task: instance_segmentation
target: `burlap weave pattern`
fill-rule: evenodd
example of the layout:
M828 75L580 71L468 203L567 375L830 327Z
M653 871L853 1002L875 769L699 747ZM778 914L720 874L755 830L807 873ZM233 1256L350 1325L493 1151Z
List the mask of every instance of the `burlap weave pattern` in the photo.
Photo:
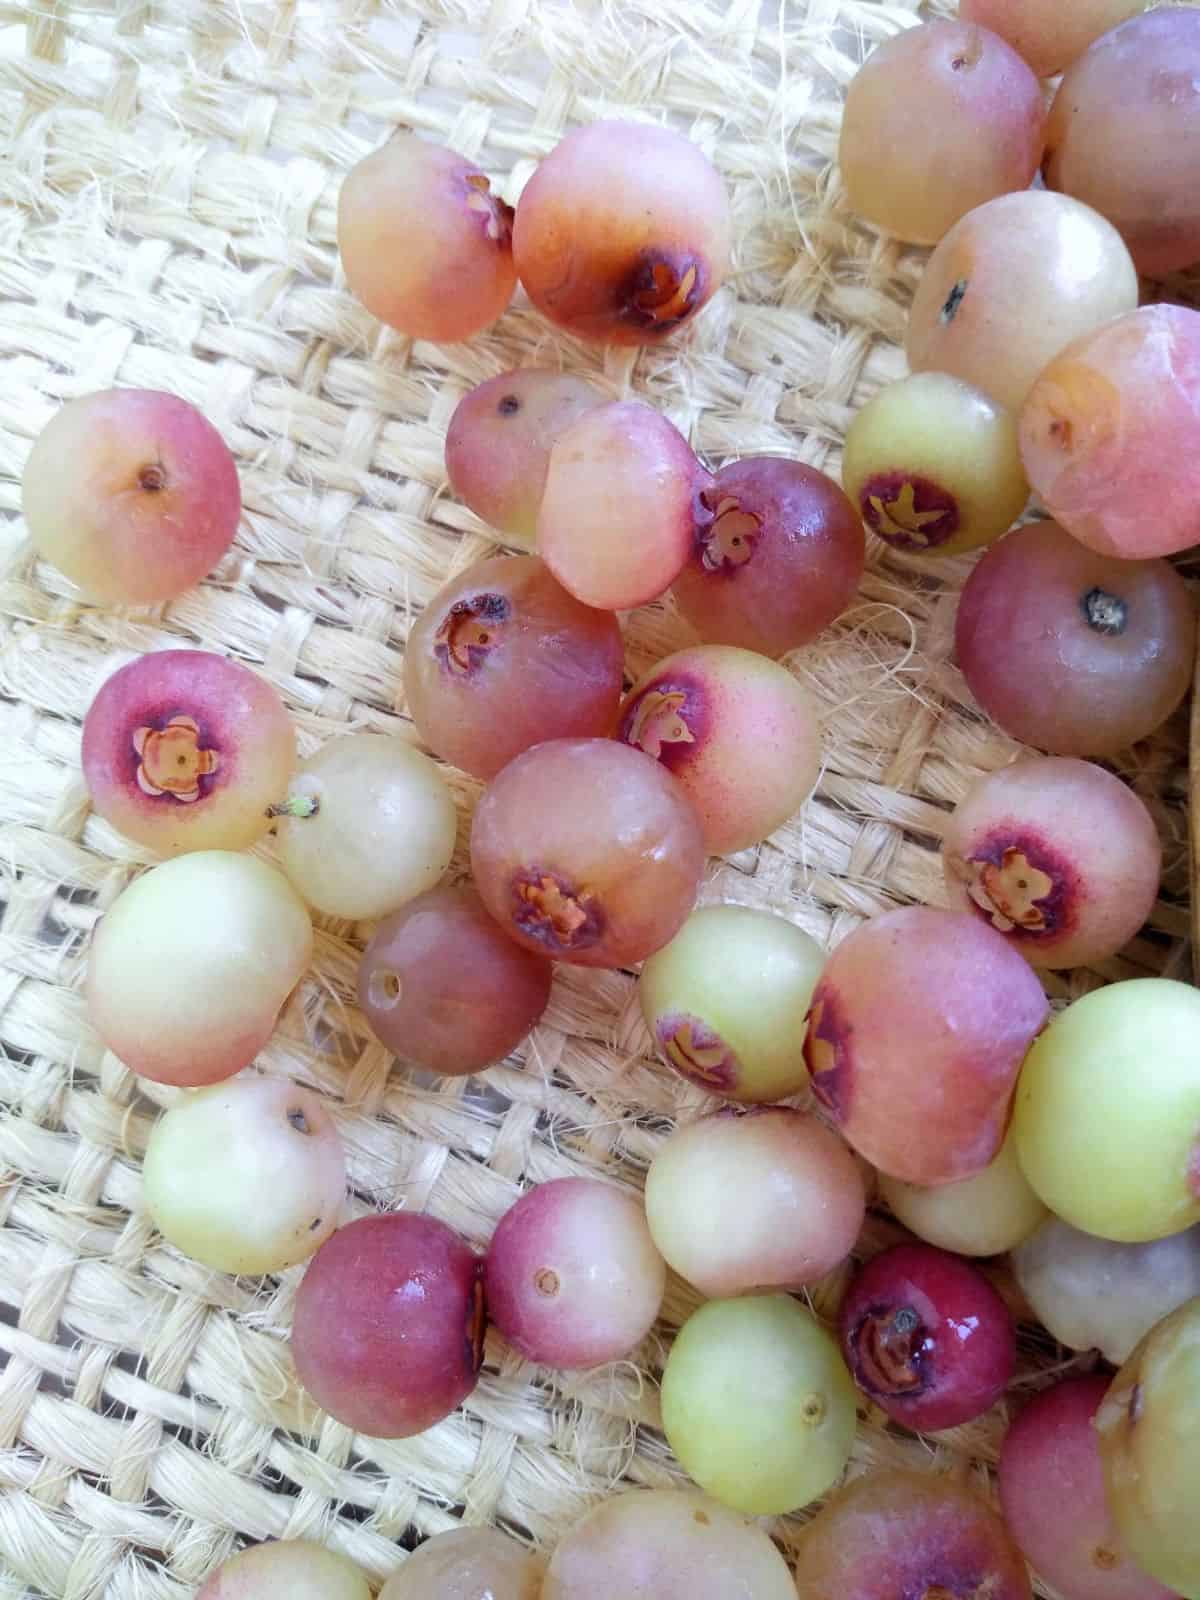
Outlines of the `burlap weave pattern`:
M401 699L401 659L409 623L447 576L496 547L488 531L445 491L441 442L456 401L475 382L518 363L560 364L662 407L707 457L786 452L833 471L852 408L904 367L897 341L920 260L854 226L832 173L840 90L864 46L913 18L906 0L620 0L394 0L0 0L0 505L3 509L0 683L0 1041L0 1598L10 1600L184 1600L239 1539L311 1535L385 1575L404 1558L397 1542L467 1517L549 1542L608 1486L673 1482L653 1381L669 1334L695 1301L677 1281L641 1361L574 1378L531 1369L490 1336L484 1379L463 1410L417 1440L372 1442L313 1412L292 1379L285 1340L299 1269L267 1282L227 1279L190 1263L155 1235L142 1206L138 1163L155 1111L171 1094L134 1081L88 1030L80 990L89 929L148 857L90 814L79 770L79 722L101 680L134 653L175 643L220 649L262 671L285 695L306 751L349 726L414 735ZM468 345L438 348L385 331L345 293L333 238L337 187L346 167L402 125L477 157L510 200L565 128L603 114L671 117L714 157L734 196L738 271L688 337L651 352L593 351L559 336L520 298L496 329ZM523 1183L588 1172L635 1184L672 1118L703 1103L652 1059L628 975L560 972L548 1016L518 1060L470 1081L415 1081L370 1035L352 1000L363 929L319 918L316 959L261 1063L326 1095L347 1143L354 1215L374 1207L427 1207L481 1245ZM954 593L970 563L927 571L874 548L859 602L839 626L789 664L819 695L827 718L827 764L814 800L764 847L712 866L705 894L776 908L828 941L882 907L941 896L937 843L947 805L1014 747L977 715L949 654ZM202 407L238 454L246 508L236 547L212 579L160 611L124 614L78 606L58 572L32 560L20 516L19 475L32 439L62 399L115 384L169 388ZM1131 775L1163 826L1169 869L1152 936L1097 972L1051 979L1056 998L1134 971L1183 970L1186 912L1182 733L1176 726L1138 754ZM1003 1427L1002 1409L931 1448L863 1421L856 1461L956 1462L983 1483ZM627 624L633 674L687 636L658 606ZM1023 1341L1023 1383L1056 1361L1054 1348L1032 1331ZM452 773L465 828L478 786Z

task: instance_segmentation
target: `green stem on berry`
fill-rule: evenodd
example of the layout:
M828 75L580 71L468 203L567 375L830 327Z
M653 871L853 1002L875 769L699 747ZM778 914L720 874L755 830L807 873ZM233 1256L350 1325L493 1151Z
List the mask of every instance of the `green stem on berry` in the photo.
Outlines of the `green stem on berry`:
M267 807L267 816L273 818L284 816L296 818L309 818L318 814L320 807L319 797L315 795L294 795L279 803Z

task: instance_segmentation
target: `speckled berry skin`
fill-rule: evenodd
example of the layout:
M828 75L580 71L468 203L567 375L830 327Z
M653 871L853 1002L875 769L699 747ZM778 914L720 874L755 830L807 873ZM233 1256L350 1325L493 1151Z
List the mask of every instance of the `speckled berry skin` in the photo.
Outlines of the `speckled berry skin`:
M1195 441L1200 425L1200 312L1180 305L1156 304L1130 311L1076 340L1050 362L1031 389L1020 415L1021 453L1030 482L1050 513L1074 538L1100 554L1124 560L1142 560L1174 554L1197 542L1200 531L1196 510Z
M1048 1001L1033 970L999 933L968 913L913 906L875 917L854 930L832 953L814 992L804 1050L814 1091L852 1147L888 1176L927 1186L969 1177L985 1168L1002 1145L1017 1076L1026 1052L1048 1017Z

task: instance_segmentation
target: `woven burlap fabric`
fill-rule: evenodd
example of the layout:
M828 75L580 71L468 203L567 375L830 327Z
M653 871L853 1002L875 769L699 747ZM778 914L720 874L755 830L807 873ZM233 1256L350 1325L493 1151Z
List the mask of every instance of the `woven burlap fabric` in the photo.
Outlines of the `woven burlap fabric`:
M299 1270L271 1282L237 1281L200 1269L158 1238L142 1206L139 1161L156 1111L172 1094L135 1081L89 1031L80 990L90 929L148 857L90 813L79 769L79 721L104 677L139 651L201 645L250 663L280 688L308 750L351 726L415 737L401 697L401 659L410 622L446 577L496 548L491 534L445 490L441 443L456 401L475 382L520 362L560 365L659 405L713 461L752 451L789 454L833 471L853 407L904 368L897 342L920 260L854 225L832 170L841 89L865 46L913 19L915 5L840 0L611 0L606 6L531 0L280 0L47 0L0 6L0 503L3 507L0 805L4 902L0 964L0 1598L183 1600L241 1540L306 1535L328 1542L380 1577L403 1561L402 1542L466 1521L495 1522L547 1544L609 1487L677 1481L657 1424L656 1380L667 1341L695 1298L673 1282L660 1329L634 1361L578 1377L531 1368L490 1335L482 1383L463 1409L417 1440L371 1442L314 1412L294 1382L285 1341ZM607 113L673 119L715 159L733 194L738 270L689 335L652 352L594 351L559 336L521 299L490 334L456 348L413 343L381 327L347 295L334 248L338 180L353 161L403 125L478 158L510 201L565 128ZM560 971L547 1017L515 1060L472 1081L417 1080L373 1040L352 1000L363 929L319 919L315 961L261 1063L326 1095L345 1139L353 1192L346 1211L425 1206L481 1245L523 1184L587 1173L635 1186L669 1125L705 1102L652 1059L629 975ZM937 843L948 805L1015 747L979 717L949 656L954 598L969 562L927 570L874 549L858 603L840 625L789 665L821 698L828 758L815 798L765 846L712 866L705 895L775 908L828 942L877 910L941 896ZM235 548L210 580L159 611L124 614L79 606L59 573L32 558L20 517L19 475L32 439L63 399L114 384L169 388L203 408L238 454L246 509ZM1051 979L1058 1000L1107 978L1185 967L1184 749L1174 727L1126 764L1162 826L1169 866L1152 933L1099 972ZM1003 1407L931 1448L863 1419L855 1462L954 1466L985 1486L1005 1420ZM688 636L665 608L628 620L629 667L635 673ZM1057 1363L1060 1354L1032 1329L1022 1338L1023 1384ZM478 785L451 773L465 830ZM877 1218L868 1246L895 1233Z

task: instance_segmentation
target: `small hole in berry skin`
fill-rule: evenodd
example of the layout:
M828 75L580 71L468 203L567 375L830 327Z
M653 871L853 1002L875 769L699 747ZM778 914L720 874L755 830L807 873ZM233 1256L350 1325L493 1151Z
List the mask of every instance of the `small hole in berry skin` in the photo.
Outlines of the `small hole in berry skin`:
M291 1107L286 1114L286 1119L293 1129L304 1136L309 1136L313 1131L304 1111L301 1107Z
M166 486L166 474L162 467L156 464L148 464L140 469L138 476L139 487L145 491L153 493L163 490Z
M518 396L510 394L501 398L497 408L500 415L509 416L516 414L521 409L521 403Z
M958 56L952 59L951 64L952 70L957 72L962 70L966 65L966 57Z
M387 969L377 969L371 973L368 982L368 997L372 1005L381 1009L392 1009L399 1004L402 996L402 985L399 975L394 971Z
M551 1268L541 1268L534 1274L534 1285L538 1293L548 1298L552 1298L557 1295L560 1285L558 1274Z

